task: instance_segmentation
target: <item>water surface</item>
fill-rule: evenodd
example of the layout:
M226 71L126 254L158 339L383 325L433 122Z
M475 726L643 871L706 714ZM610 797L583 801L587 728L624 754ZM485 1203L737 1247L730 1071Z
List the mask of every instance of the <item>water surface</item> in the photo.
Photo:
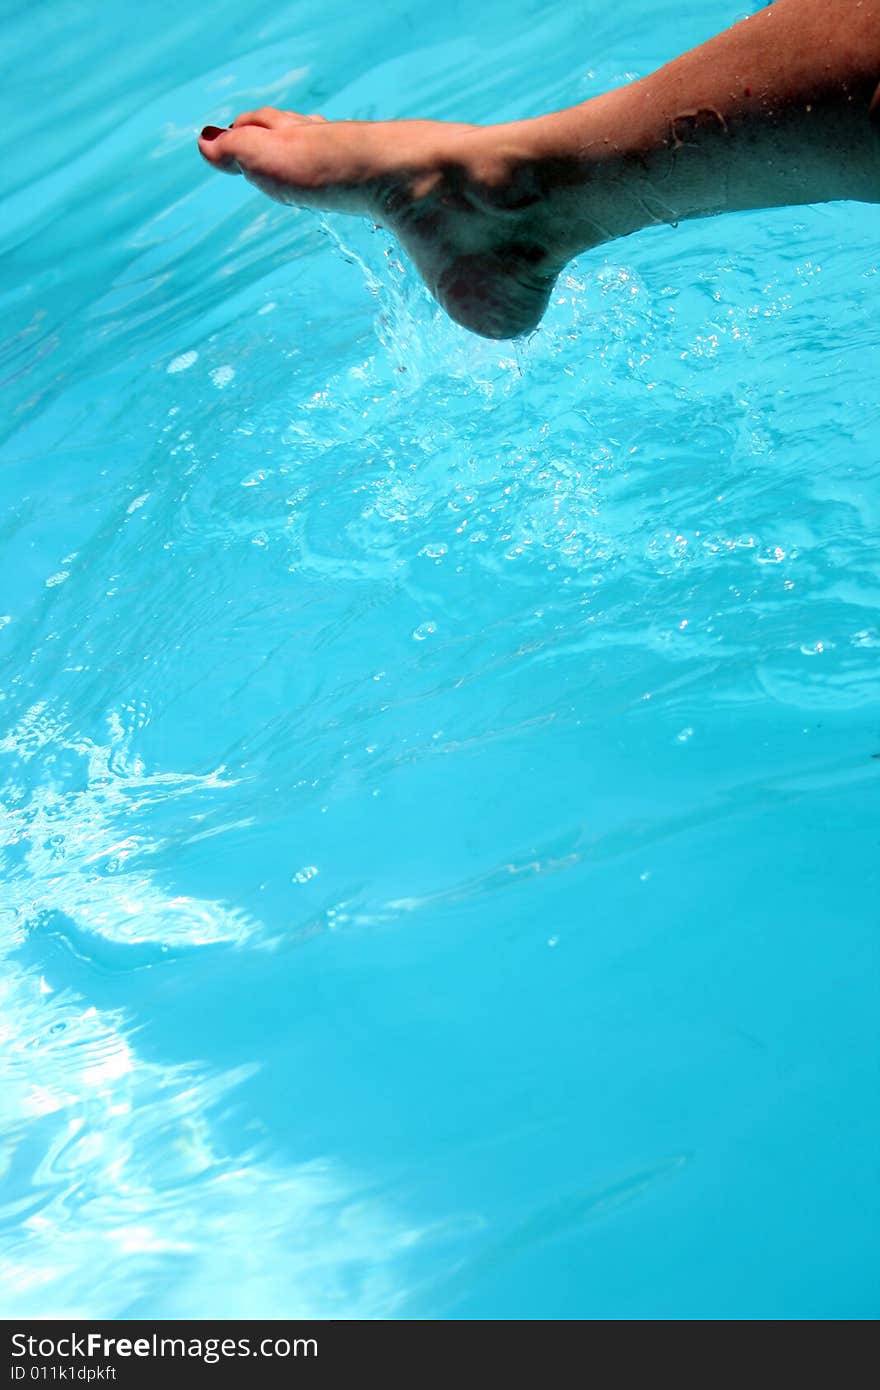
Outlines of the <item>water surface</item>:
M264 102L337 116L430 116L491 121L557 107L634 78L749 11L748 3L444 4L403 0L361 12L333 3L102 6L50 0L1 13L13 147L2 220L0 711L2 1310L6 1315L678 1318L861 1318L877 1314L878 836L880 604L876 209L846 205L763 213L648 232L580 259L560 282L544 326L525 344L484 343L443 320L387 238L356 222L283 210L198 161L194 132Z

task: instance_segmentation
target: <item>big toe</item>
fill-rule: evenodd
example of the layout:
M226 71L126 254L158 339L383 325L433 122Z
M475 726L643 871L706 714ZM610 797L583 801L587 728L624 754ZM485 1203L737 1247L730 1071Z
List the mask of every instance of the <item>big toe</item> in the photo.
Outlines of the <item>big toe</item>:
M227 129L207 125L201 132L197 143L202 157L218 171L233 174L244 173L258 159L261 146L270 132L254 125Z

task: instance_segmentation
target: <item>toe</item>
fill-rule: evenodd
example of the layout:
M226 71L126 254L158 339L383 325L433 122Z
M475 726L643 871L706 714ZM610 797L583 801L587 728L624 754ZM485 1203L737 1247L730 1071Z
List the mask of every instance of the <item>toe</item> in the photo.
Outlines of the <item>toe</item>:
M247 126L240 128L223 129L207 125L199 135L198 146L202 157L218 171L233 174L240 174L259 158L260 150L267 137L266 131L256 126Z
M255 126L273 130L304 123L314 118L296 112L269 107L263 107L255 110L242 112L235 119L232 124L232 128L240 128L244 126Z

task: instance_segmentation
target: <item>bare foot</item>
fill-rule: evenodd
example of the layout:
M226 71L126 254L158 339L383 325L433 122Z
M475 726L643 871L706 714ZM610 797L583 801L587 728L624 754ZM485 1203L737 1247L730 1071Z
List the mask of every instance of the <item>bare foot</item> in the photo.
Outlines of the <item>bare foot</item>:
M266 108L240 115L229 130L207 127L198 141L202 156L219 170L241 174L280 202L363 214L389 227L406 247L432 293L456 321L489 338L513 337L538 325L559 270L576 254L645 226L724 212L844 199L878 202L880 147L877 137L880 58L880 0L775 0L774 4L646 77L578 105L529 120L487 127L419 121L379 123L337 122Z
M553 235L542 217L542 200L518 162L501 152L490 128L422 121L376 123L330 122L318 117L266 108L241 114L228 130L207 126L199 140L200 154L220 172L240 173L269 196L282 203L365 215L392 230L409 253L432 294L456 322L488 338L511 338L534 329L544 312L555 278L568 257L552 250Z

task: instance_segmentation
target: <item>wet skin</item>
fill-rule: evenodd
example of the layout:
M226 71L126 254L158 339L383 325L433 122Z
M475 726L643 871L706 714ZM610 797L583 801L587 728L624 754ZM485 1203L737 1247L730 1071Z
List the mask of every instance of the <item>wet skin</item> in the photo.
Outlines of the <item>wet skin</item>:
M880 0L776 0L775 4L641 80L575 107L530 120L489 127L428 121L328 122L321 117L267 108L241 113L229 129L206 127L199 139L200 154L220 172L240 174L278 202L363 215L389 228L405 247L431 292L455 320L485 337L508 338L530 331L541 319L558 272L577 254L646 226L735 210L845 199L880 202Z

